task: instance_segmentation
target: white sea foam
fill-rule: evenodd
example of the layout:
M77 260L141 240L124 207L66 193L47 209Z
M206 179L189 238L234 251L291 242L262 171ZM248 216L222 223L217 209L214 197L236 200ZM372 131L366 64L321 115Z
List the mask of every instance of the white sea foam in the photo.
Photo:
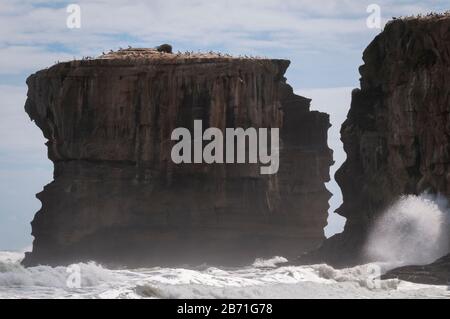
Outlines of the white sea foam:
M252 266L256 268L267 268L265 267L271 268L275 267L279 264L280 264L288 262L288 261L286 258L278 256L277 256L270 259L259 259L261 258L256 259Z
M68 276L70 275L66 267L57 267L41 266L25 268L21 265L17 254L11 257L11 253L0 252L0 284L3 294L7 288L18 289L33 289L34 287L47 288L51 289L56 288L66 289ZM109 270L105 269L94 263L80 263L78 265L82 274L81 279L81 283L82 287L90 288L98 286L108 282L113 279L119 278Z
M66 284L69 274L66 267L54 267L42 266L27 268L22 267L19 262L23 255L12 253L0 252L0 298L420 298L424 297L449 298L447 287L418 285L395 280L383 280L374 286L368 279L374 264L364 265L346 269L338 270L326 265L276 267L276 264L286 262L285 258L277 257L267 260L258 259L252 266L237 268L227 268L205 267L201 270L177 268L148 268L129 270L110 270L94 263L78 264L81 271L81 288L71 289Z

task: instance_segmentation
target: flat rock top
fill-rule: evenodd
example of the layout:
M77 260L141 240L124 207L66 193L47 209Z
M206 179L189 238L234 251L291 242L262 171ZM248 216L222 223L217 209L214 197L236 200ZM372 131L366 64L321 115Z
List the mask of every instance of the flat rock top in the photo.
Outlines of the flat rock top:
M421 21L438 20L442 20L449 19L450 17L450 10L445 12L439 13L431 12L427 14L423 14L413 16L409 16L401 17L398 19L403 20L417 20Z
M437 23L446 22L450 21L450 11L446 11L448 12L440 13L430 13L423 15L408 16L400 17L393 17L392 20L388 21L386 25L387 26L394 24L401 23L423 25L428 24L432 24Z
M100 56L94 59L97 60L110 60L133 61L137 60L151 62L173 62L178 63L182 62L187 63L206 62L210 62L243 61L241 60L250 61L276 61L279 59L272 59L260 57L248 56L233 56L229 54L214 52L195 52L191 51L183 52L171 52L173 53L159 51L155 48L129 48L127 49L121 49L117 51L111 51Z
M272 59L263 57L243 56L233 56L229 54L220 53L211 51L206 53L198 52L167 52L159 50L156 48L128 48L126 49L120 49L116 51L111 50L107 53L103 52L103 54L97 57L85 57L71 61L59 62L52 66L36 73L51 71L57 71L64 68L81 67L137 67L149 65L184 65L207 64L238 64L266 66L271 66L275 65L280 68L282 75L291 63L286 59Z

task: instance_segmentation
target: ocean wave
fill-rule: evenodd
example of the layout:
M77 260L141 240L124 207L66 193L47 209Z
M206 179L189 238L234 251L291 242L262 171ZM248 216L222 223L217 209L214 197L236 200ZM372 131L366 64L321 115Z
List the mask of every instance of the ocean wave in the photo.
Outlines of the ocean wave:
M80 263L75 265L80 272L80 287L70 288L68 282L70 267L55 267L43 266L24 268L20 263L21 257L12 253L0 252L0 298L7 298L291 298L420 298L424 297L443 298L449 297L445 287L427 286L407 283L397 280L377 280L374 270L386 269L384 265L372 264L337 270L327 264L306 266L288 266L276 267L287 260L282 257L276 257L266 260L258 258L252 266L236 268L225 268L209 267L199 270L176 268L152 268L111 270L95 263Z
M27 268L23 267L20 262L23 258L23 254L3 252L0 255L0 286L3 288L32 287L36 286L43 287L49 287L66 288L70 272L68 267L61 267L39 266ZM110 270L106 269L92 261L91 263L81 263L73 265L78 267L80 271L81 286L86 287L93 287L109 281L118 276Z
M257 258L252 265L253 267L258 268L266 268L264 267L272 268L277 267L278 264L280 264L288 262L288 261L286 258L278 256L268 259Z

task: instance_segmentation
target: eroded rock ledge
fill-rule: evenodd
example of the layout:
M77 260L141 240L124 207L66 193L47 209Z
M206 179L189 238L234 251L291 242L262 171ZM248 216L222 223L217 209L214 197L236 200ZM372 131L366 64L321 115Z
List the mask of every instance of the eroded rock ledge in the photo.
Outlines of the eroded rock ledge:
M132 266L200 264L204 263L237 265L251 262L257 257L285 256L289 258L319 246L324 239L323 229L326 224L329 194L324 185L329 179L329 167L332 163L332 154L327 145L328 115L309 110L310 100L295 95L283 76L290 61L247 58L234 58L227 55L159 52L152 49L129 49L106 54L98 58L61 63L32 75L26 80L29 88L26 111L41 129L48 140L48 154L54 165L54 180L37 196L43 204L32 223L33 251L25 256L24 265L48 264L52 265L91 260L112 264ZM172 130L178 126L192 128L194 119L202 119L204 127L257 127L281 127L280 169L276 175L259 175L259 164L191 164L175 165L170 159Z
M343 191L343 204L337 212L348 219L344 232L326 241L320 250L302 259L311 262L325 262L338 266L354 265L368 261L364 253L364 246L369 231L374 221L384 209L388 205L401 194L419 194L425 191L442 194L450 200L450 85L450 15L431 15L421 18L408 18L391 21L366 49L363 56L364 64L360 69L361 77L361 88L353 90L351 108L341 131L342 139L347 156L347 160L336 174L336 179ZM447 278L450 273L447 262ZM399 276L407 272L398 272Z

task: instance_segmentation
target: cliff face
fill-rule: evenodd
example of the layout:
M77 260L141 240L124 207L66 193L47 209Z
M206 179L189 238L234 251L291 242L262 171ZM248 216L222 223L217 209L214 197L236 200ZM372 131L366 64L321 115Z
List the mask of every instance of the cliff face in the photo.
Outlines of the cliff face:
M450 17L445 15L420 18L411 18L391 21L366 49L363 56L364 64L360 69L361 77L361 88L353 90L351 108L341 131L342 139L347 156L347 160L336 174L336 179L343 191L343 204L337 212L348 219L344 233L333 237L325 243L319 252L311 255L315 261L322 260L340 266L367 261L362 250L372 224L387 205L403 194L419 194L425 191L442 194L450 199L450 63Z
M27 81L29 87L26 111L41 129L48 140L48 154L54 165L54 180L38 196L43 206L32 221L33 251L25 256L24 264L59 264L85 260L92 260L121 265L169 265L213 263L236 264L251 262L257 257L280 255L290 257L319 246L324 238L323 228L326 224L329 194L324 185L328 181L332 155L327 145L328 115L309 110L309 100L295 95L283 76L289 64L287 60L241 59L220 55L171 54L148 49L130 49L102 56L96 59L61 63L30 76ZM260 175L260 164L174 164L171 159L171 148L176 142L171 140L171 132L178 127L192 128L196 119L203 120L203 128L280 128L280 168L276 175Z

